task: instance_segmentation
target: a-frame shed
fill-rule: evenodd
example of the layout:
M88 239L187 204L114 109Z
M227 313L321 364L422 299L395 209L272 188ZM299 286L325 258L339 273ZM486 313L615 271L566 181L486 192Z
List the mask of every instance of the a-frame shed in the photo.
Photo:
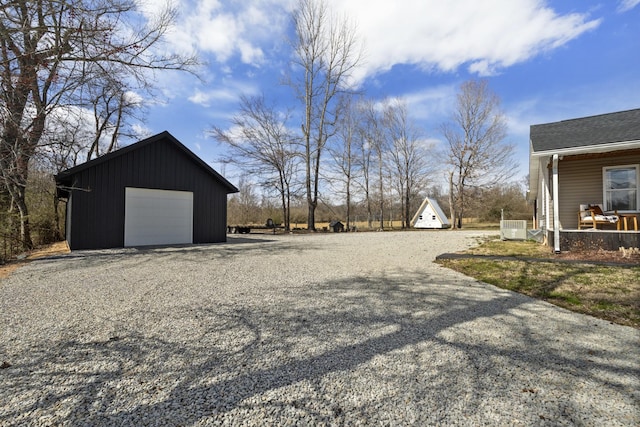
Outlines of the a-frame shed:
M451 225L447 217L444 213L435 199L426 197L411 221L411 225L415 228L423 228L438 229L449 228Z

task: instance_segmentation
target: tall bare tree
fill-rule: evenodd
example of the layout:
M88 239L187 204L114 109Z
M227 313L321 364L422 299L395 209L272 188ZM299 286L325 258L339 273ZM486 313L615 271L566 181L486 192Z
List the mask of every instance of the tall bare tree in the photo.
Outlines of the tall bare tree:
M319 181L322 155L328 138L334 134L336 119L336 96L345 90L350 76L361 57L357 44L355 28L347 19L339 19L331 14L325 0L299 0L298 6L293 15L295 38L293 42L294 55L293 64L300 72L297 76L289 81L303 105L302 134L303 156L305 160L305 184L308 209L307 228L315 231L315 211L318 204Z
M461 228L466 206L469 189L487 187L512 177L517 166L513 160L514 146L503 141L506 135L506 120L500 108L500 101L497 95L490 89L486 80L471 80L463 83L457 95L455 109L451 121L443 124L441 130L447 142L444 154L446 162L449 166L448 176L449 180L450 214L453 227Z
M359 104L361 116L361 142L360 148L361 160L361 166L363 173L363 189L365 193L368 217L368 227L372 229L373 210L377 208L379 219L379 229L384 229L385 201L385 162L388 152L388 142L384 130L382 112L373 100L367 100ZM376 201L375 195L376 191L378 196Z
M264 97L242 97L239 111L232 120L232 130L226 131L214 126L212 133L215 138L229 148L230 152L225 161L241 166L245 172L254 175L260 176L263 184L276 189L280 197L285 229L290 230L290 207L294 180L297 174L298 158L295 152L295 140L286 125L289 114L278 111L274 106L266 103Z
M337 131L337 139L335 147L330 147L329 151L334 162L337 174L337 179L345 196L346 222L347 230L350 230L351 225L354 179L354 175L359 172L358 164L359 158L357 154L358 148L362 146L359 140L362 135L360 128L361 123L357 106L357 102L350 96L345 96L341 101L340 116L338 120Z
M357 140L356 151L357 151L356 162L360 171L360 176L358 180L357 177L354 181L360 188L363 192L367 216L367 227L371 230L373 219L373 204L371 192L372 179L373 151L369 141L366 137L367 134L364 127L360 127L359 130L360 136ZM364 124L365 122L360 123Z
M435 167L428 156L431 145L427 143L421 131L409 116L405 100L395 99L386 102L383 114L383 122L389 145L393 180L396 184L397 190L401 200L402 220L402 228L409 228L411 217L411 201L421 188L428 184L429 174Z
M173 19L176 10L167 8L145 25L136 9L137 0L66 0L50 1L20 0L3 2L0 8L0 168L3 191L10 197L10 208L19 214L19 233L23 248L32 247L28 210L25 198L30 160L35 154L46 128L47 117L60 105L82 105L82 89L96 76L92 74L100 69L101 74L116 71L143 88L150 84L149 71L165 69L184 70L195 64L195 58L171 54L155 48L161 42Z

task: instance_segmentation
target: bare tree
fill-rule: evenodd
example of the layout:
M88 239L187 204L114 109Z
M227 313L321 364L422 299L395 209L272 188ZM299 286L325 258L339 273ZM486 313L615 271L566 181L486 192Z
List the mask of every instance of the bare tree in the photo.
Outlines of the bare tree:
M352 203L354 180L354 175L359 172L357 155L358 147L363 146L359 140L361 138L359 110L356 103L351 96L342 97L340 110L341 112L337 127L337 143L335 147L330 147L329 151L334 161L334 164L337 171L337 180L341 185L345 196L346 224L347 230L350 230L352 213Z
M411 201L417 193L427 182L429 172L435 168L428 161L428 150L432 147L426 142L422 133L415 123L409 118L406 101L395 99L387 102L384 108L383 122L389 143L389 150L392 166L392 178L396 185L401 200L400 204L402 213L402 228L409 228L411 217Z
M131 119L143 120L139 114L144 110L140 97L133 93L126 84L126 80L116 75L106 75L101 79L95 79L88 88L88 98L87 102L92 112L93 131L90 145L86 151L86 161L114 151L119 148L119 141L124 137L132 138L136 136L129 125Z
M238 225L243 224L250 224L255 222L259 219L260 212L258 200L257 196L254 191L253 184L248 180L246 174L240 177L238 185L239 192L230 196L228 203L228 215L230 223Z
M263 185L277 189L280 198L285 229L290 231L290 208L293 185L297 172L298 159L295 154L294 138L286 125L289 114L280 112L273 106L265 103L264 96L250 98L242 96L239 111L232 120L233 128L228 132L214 126L212 133L215 138L230 149L230 153L225 160L240 166L247 173L261 177Z
M294 56L293 63L300 71L300 76L296 79L290 79L289 83L294 89L298 97L304 106L302 129L303 156L305 160L305 183L308 209L307 228L315 231L315 211L318 204L319 181L322 155L328 138L335 132L334 126L336 122L336 96L345 90L351 73L360 60L354 28L347 19L338 19L331 15L324 0L300 0L293 17L296 38L293 42Z
M377 204L379 220L379 229L384 229L385 201L385 187L384 183L386 171L386 167L385 163L388 147L388 142L384 133L383 120L383 115L372 100L368 100L359 104L362 116L362 121L360 130L362 143L360 147L361 151L362 166L364 181L364 186L368 216L368 227L372 228L373 211ZM373 187L376 180L377 188ZM377 201L374 195L377 191Z
M354 180L355 183L359 185L364 194L364 198L367 216L367 226L370 230L372 227L373 215L373 206L371 194L371 187L372 161L373 151L369 142L365 137L366 133L362 127L359 131L361 134L356 147L357 153L356 162L361 173L359 179Z
M496 94L491 91L486 80L471 80L462 84L457 95L456 106L451 121L442 125L441 130L447 142L444 154L445 161L449 166L448 176L449 182L449 199L452 228L461 228L466 206L469 189L491 186L512 176L517 166L513 160L514 146L503 142L506 135L506 120L500 109L500 101Z
M147 25L142 25L140 14L136 13L136 0L80 0L36 1L22 0L3 3L0 7L0 161L2 188L11 198L10 208L19 212L19 233L24 249L32 247L28 210L25 198L30 160L35 154L46 128L47 117L60 105L81 105L82 90L93 77L92 72L98 68L106 73L116 69L141 87L149 85L149 71L164 69L184 70L195 64L194 58L164 53L155 47L160 43L173 19L175 11L167 8Z

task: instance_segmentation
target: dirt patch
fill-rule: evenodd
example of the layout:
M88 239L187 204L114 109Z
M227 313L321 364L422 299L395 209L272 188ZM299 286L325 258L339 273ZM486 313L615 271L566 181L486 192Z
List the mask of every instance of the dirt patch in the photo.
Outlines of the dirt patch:
M70 252L66 241L61 241L35 249L24 257L24 254L21 258L0 266L0 279L8 277L12 272L28 263L32 260L45 257L65 254Z
M462 252L462 254L468 254L486 256L511 257L518 258L527 258L545 260L572 261L602 264L640 265L640 250L637 248L631 248L613 251L609 251L601 249L564 251L559 254L554 254L550 248L544 245L531 241L504 241L496 239L489 240L479 240L479 245Z
M555 259L571 260L591 262L606 263L633 264L640 264L640 252L633 250L605 251L607 250L594 250L590 251L586 251L564 252L554 255Z

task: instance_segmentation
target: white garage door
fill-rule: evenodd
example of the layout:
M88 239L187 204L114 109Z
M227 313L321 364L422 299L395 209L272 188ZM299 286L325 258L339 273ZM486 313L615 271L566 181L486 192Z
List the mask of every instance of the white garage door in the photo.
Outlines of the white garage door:
M193 243L193 192L158 190L135 188L125 188L125 224L124 247L135 246Z

